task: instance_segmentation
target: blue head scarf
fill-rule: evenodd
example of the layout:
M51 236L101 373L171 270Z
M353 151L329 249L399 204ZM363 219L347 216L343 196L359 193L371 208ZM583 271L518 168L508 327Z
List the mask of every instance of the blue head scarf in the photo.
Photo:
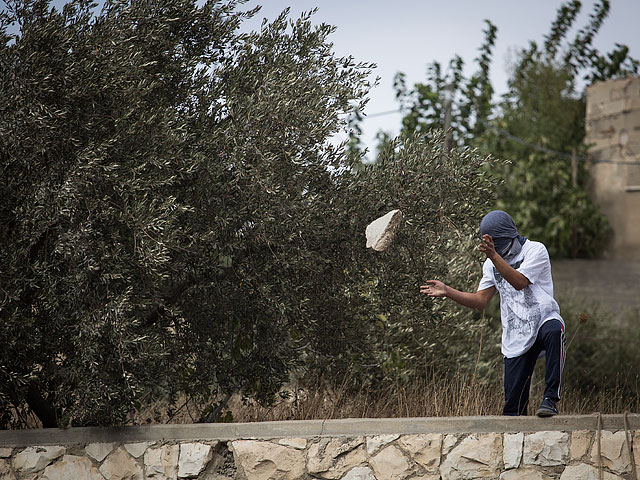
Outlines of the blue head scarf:
M484 216L481 222L480 229L482 235L488 234L492 237L495 249L498 254L504 258L514 256L519 252L521 247L526 242L526 237L520 236L512 218L508 213L500 210L496 210L490 212Z

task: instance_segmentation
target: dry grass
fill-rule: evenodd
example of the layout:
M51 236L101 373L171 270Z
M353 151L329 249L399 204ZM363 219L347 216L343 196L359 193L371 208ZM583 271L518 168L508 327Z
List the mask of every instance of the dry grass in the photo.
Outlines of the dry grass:
M290 389L288 396L269 406L262 406L253 401L244 401L238 396L232 397L228 404L229 417L226 421L245 422L358 418L452 417L465 416L501 415L504 399L501 385L491 385L460 375L453 376L415 382L390 384L381 388L363 388L356 390L346 387L346 383L338 388L317 387ZM640 413L640 394L630 395L619 388L608 390L602 389L584 394L570 387L565 388L559 407L561 415L583 415L598 412L605 414L629 412ZM183 399L176 408L170 409L164 404L158 403L135 414L134 424L182 424L199 422L203 406ZM534 375L529 413L533 414L544 390L543 370L537 369ZM26 428L40 428L39 421L32 414Z
M354 418L448 417L461 416L501 415L504 399L502 386L489 385L463 376L435 379L407 384L395 383L379 389L363 388L355 390L344 387L334 388L307 388L291 389L290 396L269 406L261 406L255 402L232 398L228 405L234 422L248 422ZM595 391L586 396L571 387L565 389L563 398L559 405L560 413L564 415L581 415L599 412L606 414L629 412L640 412L640 395L630 396L620 391ZM541 379L532 386L529 414L533 414L542 396L545 382ZM193 418L185 416L171 420L178 423L192 422Z
M288 398L268 407L264 407L254 403L235 402L229 405L235 421L242 422L352 418L384 418L481 415L495 415L501 413L502 396L499 392L496 396L495 388L475 383L456 380L442 380L407 385L393 384L379 389L363 388L355 391L344 388L330 389L298 389Z

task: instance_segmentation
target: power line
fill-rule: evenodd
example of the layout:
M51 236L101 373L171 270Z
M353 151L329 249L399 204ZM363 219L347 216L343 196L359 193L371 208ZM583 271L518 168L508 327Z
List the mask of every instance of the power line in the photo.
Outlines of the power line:
M398 109L397 110L393 110L375 113L362 117L363 120L370 118L381 116L398 113L402 113L402 110Z

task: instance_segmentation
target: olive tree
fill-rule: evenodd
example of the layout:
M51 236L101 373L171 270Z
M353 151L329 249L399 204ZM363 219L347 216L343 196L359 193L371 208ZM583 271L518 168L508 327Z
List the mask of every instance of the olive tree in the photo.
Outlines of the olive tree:
M363 109L371 66L335 56L327 39L334 27L313 24L309 14L290 21L287 11L255 32L241 33L240 22L255 13L232 1L151 0L107 1L99 12L88 1L75 0L56 12L47 1L10 0L0 18L0 276L0 403L3 426L25 426L34 413L44 426L123 424L129 415L158 399L170 410L185 398L197 400L200 420L213 420L232 393L268 402L294 372L322 371L336 379L351 368L363 372L363 378L379 379L387 369L414 372L462 350L468 318L452 312L454 328L430 328L450 313L444 303L419 298L417 285L434 274L468 284L470 266L479 259L465 255L481 214L488 208L494 181L486 172L487 160L468 150L444 152L442 135L434 134L429 142L408 135L391 143L375 165L364 165L333 137L344 127L348 111ZM364 227L388 208L403 208L408 219L396 249L377 257L364 249Z

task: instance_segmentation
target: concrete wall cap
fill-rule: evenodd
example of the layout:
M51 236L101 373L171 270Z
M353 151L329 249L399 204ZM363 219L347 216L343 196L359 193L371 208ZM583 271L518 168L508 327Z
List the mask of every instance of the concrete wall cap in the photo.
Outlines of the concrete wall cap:
M468 433L513 433L522 432L596 430L597 417L593 415L577 416L557 416L552 418L488 416L466 417L441 417L323 420L220 424L159 425L106 428L88 427L65 429L0 430L0 447L21 447L33 445L60 445L121 442L131 443L149 441L178 441L182 440L210 442L243 439L276 439L292 437L304 438L325 437L349 437L392 434L419 434L440 433L445 434ZM616 431L625 429L623 414L602 415L603 430ZM628 418L631 430L640 430L640 414L629 414Z

